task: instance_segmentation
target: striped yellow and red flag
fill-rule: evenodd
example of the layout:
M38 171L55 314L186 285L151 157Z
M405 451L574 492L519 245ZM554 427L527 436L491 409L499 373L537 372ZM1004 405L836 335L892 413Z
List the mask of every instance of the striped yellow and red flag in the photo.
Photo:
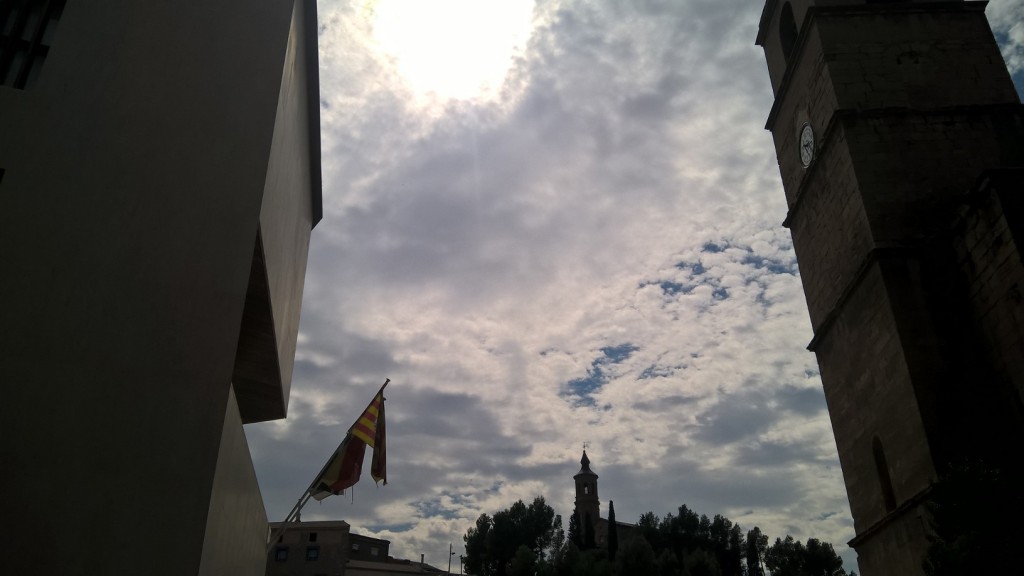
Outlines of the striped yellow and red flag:
M379 417L382 412L384 399L382 391L377 394L363 413L349 431L352 435L362 441L371 448L375 448L377 426Z
M386 486L386 445L383 386L374 398L350 429L322 472L314 482L310 493L312 497L319 501L333 494L341 494L346 489L357 483L360 477L366 446L373 448L374 454L371 469L371 475L376 482L383 481Z

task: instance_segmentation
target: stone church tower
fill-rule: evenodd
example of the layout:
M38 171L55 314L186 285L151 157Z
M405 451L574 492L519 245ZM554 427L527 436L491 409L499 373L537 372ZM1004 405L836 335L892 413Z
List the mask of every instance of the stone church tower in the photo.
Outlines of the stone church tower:
M597 487L598 475L590 469L590 461L584 449L581 461L581 469L574 477L576 491L575 508L582 536L585 532L588 522L592 529L596 531L600 520L600 505Z
M784 225L791 229L814 334L808 348L817 355L856 531L853 541L863 576L921 574L930 520L925 505L931 483L956 463L979 458L999 466L1020 465L1006 438L1020 438L1024 392L1024 274L1019 247L1024 238L1024 112L984 15L985 1L767 0L755 42L764 48L775 99L766 126L773 136L788 206Z

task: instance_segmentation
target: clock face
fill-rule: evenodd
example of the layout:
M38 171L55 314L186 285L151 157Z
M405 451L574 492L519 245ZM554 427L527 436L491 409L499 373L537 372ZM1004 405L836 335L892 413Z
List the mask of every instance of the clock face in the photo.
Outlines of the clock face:
M805 168L808 167L814 158L815 148L814 135L813 130L809 124L804 124L800 132L799 143L800 156L802 164Z

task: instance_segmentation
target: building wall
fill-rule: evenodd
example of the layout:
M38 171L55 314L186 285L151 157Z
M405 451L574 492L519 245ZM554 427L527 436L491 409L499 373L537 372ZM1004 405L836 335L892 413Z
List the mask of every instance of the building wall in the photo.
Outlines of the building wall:
M878 437L888 457L892 484L898 503L916 494L935 477L924 427L910 377L910 369L901 352L901 341L892 302L887 293L882 267L893 263L878 263L872 265L817 351L823 381L828 383L825 392L856 530L860 533L872 526L887 514L879 477L873 462L873 439ZM871 399L871 410L864 410L865 399Z
M921 573L921 562L926 550L928 513L923 506L911 506L897 514L881 528L877 536L866 539L856 545L860 574L902 575Z
M0 313L0 376L5 396L0 406L0 517L19 519L19 529L3 537L13 549L38 550L40 542L51 543L45 553L17 555L5 565L14 573L131 574L143 565L150 574L188 574L234 564L234 553L204 549L207 544L249 550L252 531L243 529L230 544L224 532L232 523L258 521L254 503L261 499L242 452L244 439L230 399L232 375L275 133L293 3L274 0L220 0L211 2L110 0L68 3L37 82L26 91L0 87L0 259L4 264ZM214 520L210 514L226 507L246 516ZM281 325L295 323L292 302ZM299 298L293 282L283 298Z
M348 560L361 560L375 562L383 561L388 559L390 550L390 541L365 536L357 534L350 534L348 553Z
M309 242L309 231L312 227L312 199L309 192L313 181L309 156L316 151L311 150L307 106L309 100L306 62L304 56L306 34L316 35L316 30L305 30L303 1L294 4L284 64L260 214L260 229L266 265L275 331L282 383L279 389L283 405L287 407L297 338ZM320 104L319 93L311 95L317 110Z
M976 394L994 394L996 402L1014 411L1020 421L1024 407L1024 269L1020 248L1024 235L1024 199L1020 192L1024 187L1024 170L1006 170L984 173L969 205L963 207L955 241L956 262L964 277L969 278L966 291L972 316L977 319L979 339L989 364L994 367L992 382L974 380L970 383Z
M319 94L316 88L316 21L308 17L309 5L316 5L312 0L299 0L294 3L280 77L273 135L267 160L259 218L259 235L256 240L259 265L251 273L260 277L251 279L239 356L233 376L241 397L240 402L245 423L282 418L286 415L296 346L310 235L319 201L309 191L319 189ZM259 296L259 303L253 303L254 290ZM310 33L314 42L311 47L308 43Z
M266 576L344 576L350 547L350 528L347 523L340 521L326 521L322 522L304 522L290 525L272 547L266 565ZM276 529L281 523L271 523L272 529ZM310 550L315 550L315 557L310 555ZM281 549L285 551L284 558L280 554Z
M266 550L267 519L244 432L233 389L229 389L227 413L224 423L206 525L199 574L213 576L225 574L242 574L257 575L264 572L267 557Z

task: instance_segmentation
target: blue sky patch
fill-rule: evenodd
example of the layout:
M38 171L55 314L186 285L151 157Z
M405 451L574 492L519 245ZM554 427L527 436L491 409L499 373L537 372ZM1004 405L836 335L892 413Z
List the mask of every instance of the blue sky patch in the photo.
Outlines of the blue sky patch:
M697 275L703 274L707 271L701 262L689 263L685 261L681 261L674 266L677 268L683 270L690 270L692 274Z
M660 287L663 295L672 297L681 294L690 294L694 290L695 286L689 285L667 280L655 282L654 281L646 282L642 282L637 288L643 288L652 285L656 285Z
M753 254L748 254L742 261L743 264L750 265L757 269L765 269L774 274L785 274L796 275L797 271L797 266L795 260L788 262L783 262L778 260L767 258Z
M1017 72L1011 74L1011 79L1014 84L1018 94L1021 99L1024 99L1024 70L1018 70ZM994 34L998 44L1002 47L1006 46L1011 43L1009 35L1006 33L1001 31Z
M713 291L712 295L714 299L719 300L724 300L728 298L729 294L727 290L722 287L718 287Z
M652 365L643 370L643 371L638 378L640 380L671 376L675 372L674 368L664 366ZM685 365L680 368L686 368Z
M694 287L689 287L679 283L668 281L661 281L659 284L664 294L671 296L681 293L691 293Z
M702 246L702 251L708 253L719 253L725 250L729 245L721 245L711 242L707 242Z
M633 352L635 352L640 348L630 343L627 343L616 346L601 348L601 351L611 364L617 364L629 358ZM603 361L600 358L594 363Z
M605 366L619 364L627 359L640 348L630 343L625 343L615 346L600 348L602 355L594 360L587 372L587 376L571 380L567 384L568 389L562 396L575 396L574 406L597 406L592 394L602 388L611 377L605 371Z
M413 505L419 513L422 518L440 517L449 520L457 518L458 514L456 511L443 508L439 499L432 499L413 503Z

